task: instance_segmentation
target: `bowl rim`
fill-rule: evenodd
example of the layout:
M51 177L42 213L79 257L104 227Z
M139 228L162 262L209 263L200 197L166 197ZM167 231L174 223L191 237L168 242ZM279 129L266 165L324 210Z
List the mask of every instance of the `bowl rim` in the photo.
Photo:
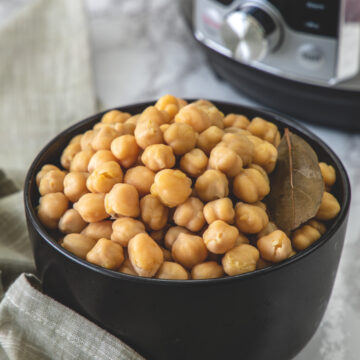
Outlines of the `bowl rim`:
M257 113L260 116L265 118L270 117L283 124L284 127L288 126L315 142L329 155L336 166L338 173L338 178L341 178L344 187L343 202L340 212L335 220L320 239L307 248L299 252L293 256L279 263L268 267L237 275L220 278L210 279L199 279L179 280L148 278L134 275L130 275L98 266L78 257L65 249L57 242L56 238L51 236L40 222L36 214L35 208L31 204L30 188L36 177L35 169L46 153L48 148L58 141L61 137L70 133L74 133L88 123L97 119L100 119L103 114L111 110L117 110L126 111L134 107L145 107L153 105L156 101L148 101L115 107L100 112L94 115L88 117L68 127L53 138L45 145L32 162L28 170L25 178L24 193L24 200L25 212L32 225L36 231L51 247L69 260L81 266L84 266L91 271L95 271L105 276L150 285L195 286L224 285L230 282L246 280L265 275L297 262L308 256L326 243L334 234L341 225L346 221L350 205L351 195L351 190L349 178L344 166L338 156L331 150L327 144L311 131L290 116L279 113L260 107L249 106L241 103L237 103L208 99L217 106L229 106L241 108L240 112L244 110ZM197 99L186 99L189 103Z

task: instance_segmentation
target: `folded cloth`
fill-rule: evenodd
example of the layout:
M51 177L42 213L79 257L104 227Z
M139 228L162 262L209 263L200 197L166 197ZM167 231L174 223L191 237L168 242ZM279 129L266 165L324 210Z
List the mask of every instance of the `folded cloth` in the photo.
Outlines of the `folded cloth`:
M23 274L10 287L0 305L0 359L17 359L32 360L49 359L53 360L60 359L68 359L87 360L92 359L111 360L115 359L128 360L139 360L143 358L121 341L73 311L69 309L37 290L39 283L33 275Z

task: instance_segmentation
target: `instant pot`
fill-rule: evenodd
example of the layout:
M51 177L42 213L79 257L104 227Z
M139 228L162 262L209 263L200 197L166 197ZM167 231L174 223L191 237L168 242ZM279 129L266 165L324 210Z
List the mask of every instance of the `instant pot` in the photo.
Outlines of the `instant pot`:
M196 0L182 0L181 4L195 37L207 53L209 61L218 75L232 84L242 92L265 106L309 122L351 130L360 130L360 0Z

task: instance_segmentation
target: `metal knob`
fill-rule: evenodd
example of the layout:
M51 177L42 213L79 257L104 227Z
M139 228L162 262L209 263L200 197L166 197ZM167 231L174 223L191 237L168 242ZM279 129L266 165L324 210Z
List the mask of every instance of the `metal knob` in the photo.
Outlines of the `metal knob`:
M266 11L256 6L245 6L231 13L226 17L221 29L221 33L225 46L231 50L234 58L239 61L246 63L262 60L266 55L274 49L279 42L280 38L280 29L273 17Z

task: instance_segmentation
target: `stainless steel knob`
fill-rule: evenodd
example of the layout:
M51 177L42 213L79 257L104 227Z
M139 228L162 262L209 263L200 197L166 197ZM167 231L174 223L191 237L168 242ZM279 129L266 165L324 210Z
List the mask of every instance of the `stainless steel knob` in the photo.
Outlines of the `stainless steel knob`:
M234 58L239 61L246 63L262 59L278 45L280 38L280 29L274 17L265 10L255 6L245 6L227 15L221 28L221 33L225 46L231 50Z

